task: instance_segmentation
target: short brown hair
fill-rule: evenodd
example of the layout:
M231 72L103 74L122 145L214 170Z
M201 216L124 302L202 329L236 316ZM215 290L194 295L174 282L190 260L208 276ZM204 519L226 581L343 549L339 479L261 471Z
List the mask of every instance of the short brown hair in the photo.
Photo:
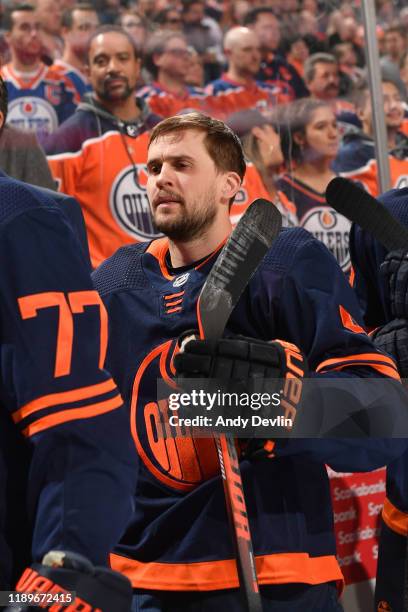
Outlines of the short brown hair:
M246 165L241 143L237 135L223 122L199 112L193 112L185 114L179 115L167 118L156 125L152 130L149 141L149 147L157 139L169 133L180 132L187 130L198 130L206 133L204 143L207 151L219 172L236 172L242 181L245 175Z

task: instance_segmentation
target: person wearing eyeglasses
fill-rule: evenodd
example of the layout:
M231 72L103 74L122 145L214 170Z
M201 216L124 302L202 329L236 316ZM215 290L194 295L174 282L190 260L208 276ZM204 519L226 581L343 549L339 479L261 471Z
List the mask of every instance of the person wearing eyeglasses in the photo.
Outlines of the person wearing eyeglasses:
M206 97L203 89L187 84L187 76L191 60L190 50L183 34L172 31L158 31L151 38L147 46L144 65L151 74L153 79L152 83L139 90L138 95L147 102L153 112L165 118L175 115L185 109L203 110L206 101Z

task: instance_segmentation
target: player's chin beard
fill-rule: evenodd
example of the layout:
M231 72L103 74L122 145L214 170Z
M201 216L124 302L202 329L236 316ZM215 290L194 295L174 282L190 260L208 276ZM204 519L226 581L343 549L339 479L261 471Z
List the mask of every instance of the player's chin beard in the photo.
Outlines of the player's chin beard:
M188 213L183 205L180 209L180 215L176 218L162 218L158 219L156 214L154 218L155 227L173 241L178 242L187 242L205 233L206 229L211 225L216 216L217 208L214 200L205 200L212 203L198 210Z

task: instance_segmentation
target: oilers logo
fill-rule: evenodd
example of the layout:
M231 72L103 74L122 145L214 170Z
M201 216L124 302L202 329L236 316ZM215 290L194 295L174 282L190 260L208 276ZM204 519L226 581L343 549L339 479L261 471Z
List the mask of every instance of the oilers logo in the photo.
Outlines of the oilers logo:
M58 125L58 120L56 112L49 102L41 98L30 96L13 99L9 104L7 122L14 127L22 130L49 133L55 131Z
M344 272L348 272L350 268L349 237L350 225L350 221L329 207L322 206L313 208L300 220L300 225L309 232L317 239L323 242L336 259Z
M112 186L110 194L110 209L115 220L118 224L126 233L140 241L144 241L154 239L161 235L154 226L150 211L150 207L145 186L147 181L146 166L143 164L135 164L135 167L129 166L124 169L117 177Z
M214 438L192 438L179 432L175 435L171 433L169 423L171 412L166 398L158 398L158 380L164 382L169 388L165 390L167 396L177 388L173 380L174 370L172 362L176 350L176 341L170 340L152 349L145 357L135 373L132 391L130 418L132 436L139 457L147 470L155 480L174 490L186 492L219 473L219 464ZM151 397L156 397L157 401L152 401Z

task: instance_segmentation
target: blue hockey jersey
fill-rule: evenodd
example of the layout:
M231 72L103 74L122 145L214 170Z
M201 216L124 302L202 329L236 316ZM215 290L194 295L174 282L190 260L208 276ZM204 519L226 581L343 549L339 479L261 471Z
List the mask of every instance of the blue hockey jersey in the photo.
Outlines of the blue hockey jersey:
M111 567L124 573L136 588L147 589L195 591L237 588L238 582L234 553L229 533L221 478L213 439L164 439L161 419L167 403L157 400L157 378L170 381L174 375L173 359L177 336L189 329L197 329L196 302L203 284L218 254L219 248L198 265L175 275L169 271L167 263L168 241L163 238L147 243L123 247L94 273L93 278L107 308L110 322L107 364L128 406L134 447L140 461L135 496L135 513L127 531L111 557ZM405 445L395 441L369 440L281 440L275 443L275 459L263 461L241 460L241 468L260 584L341 582L342 575L336 560L330 495L325 463L338 470L365 470L379 467L397 455ZM294 228L282 231L250 282L228 322L227 331L266 340L278 338L294 343L306 353L311 368L321 377L333 372L353 383L354 376L397 375L392 359L377 351L364 331L356 332L345 313L359 322L360 316L356 299L340 269L324 246L302 229ZM384 378L384 397L379 398L384 408L389 400L401 408L400 392ZM364 398L355 395L355 400L364 409Z
M376 607L386 610L385 604L394 612L404 612L404 602L408 528L408 452L388 465L386 479L386 497L382 513L382 526L380 538L376 590ZM359 298L364 314L367 326L373 328L381 326L392 320L388 286L380 272L380 266L386 257L387 251L370 233L363 230L358 225L353 225L350 237L350 245L354 274L353 285ZM379 198L394 217L408 227L408 188L390 190ZM380 602L385 606L380 608Z
M72 229L75 219L68 221L51 192L27 185L0 173L0 257L2 272L0 279L0 365L0 589L10 589L32 556L37 561L52 548L77 551L97 563L106 564L109 551L122 534L131 510L135 465L132 461L129 433L120 395L112 378L103 368L107 339L107 318L102 302L92 285L82 245Z

